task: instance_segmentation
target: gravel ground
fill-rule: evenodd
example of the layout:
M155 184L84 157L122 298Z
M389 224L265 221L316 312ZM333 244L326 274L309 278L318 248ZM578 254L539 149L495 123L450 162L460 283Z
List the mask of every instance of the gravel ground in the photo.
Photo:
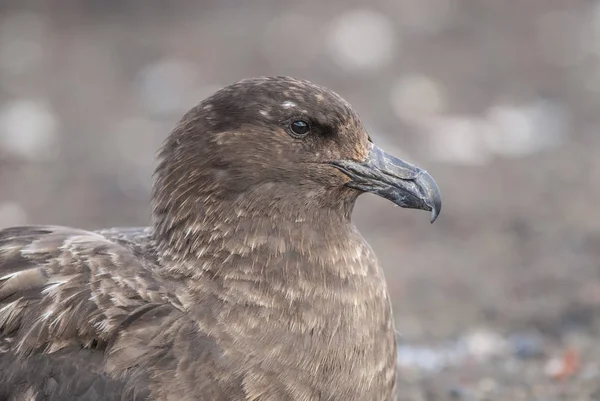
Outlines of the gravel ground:
M248 76L283 74L300 76L336 89L358 109L379 145L430 170L444 194L444 209L437 223L429 226L427 214L395 208L383 200L368 196L358 202L354 219L379 256L387 274L399 334L400 400L490 400L572 401L600 399L600 265L600 112L600 2L588 0L519 2L502 0L378 0L371 2L261 0L250 2L182 0L178 2L119 0L3 0L0 7L0 226L53 223L90 228L146 224L154 153L181 114L218 87Z

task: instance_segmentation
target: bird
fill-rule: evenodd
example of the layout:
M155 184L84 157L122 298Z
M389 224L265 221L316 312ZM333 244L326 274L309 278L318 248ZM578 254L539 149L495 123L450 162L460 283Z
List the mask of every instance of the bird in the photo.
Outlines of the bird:
M428 171L388 154L373 142L356 111L341 96L327 88L297 77L274 76L243 79L220 89L185 113L159 149L151 196L151 218L148 227L123 227L89 230L60 226L22 226L0 229L0 400L23 400L314 401L392 401L396 392L396 341L392 309L383 271L374 253L350 219L357 198L364 193L375 194L401 207L431 212L431 223L438 217L442 206L440 189Z

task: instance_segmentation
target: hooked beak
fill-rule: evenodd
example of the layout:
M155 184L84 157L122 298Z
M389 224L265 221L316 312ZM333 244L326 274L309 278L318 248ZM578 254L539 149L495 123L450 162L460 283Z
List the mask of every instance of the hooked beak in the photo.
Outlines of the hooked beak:
M365 161L361 162L346 160L334 161L329 163L343 172L352 180L345 185L358 190L373 193L391 201L401 207L431 211L431 224L436 220L441 210L442 201L440 191L434 180L426 171L388 154L370 142L370 151Z

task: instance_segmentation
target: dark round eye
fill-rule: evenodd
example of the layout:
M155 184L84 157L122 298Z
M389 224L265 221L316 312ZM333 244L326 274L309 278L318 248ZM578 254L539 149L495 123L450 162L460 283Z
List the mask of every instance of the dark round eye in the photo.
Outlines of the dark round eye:
M310 127L308 123L305 121L301 120L297 120L292 122L290 127L292 132L296 135L299 136L303 136L307 135L310 131Z

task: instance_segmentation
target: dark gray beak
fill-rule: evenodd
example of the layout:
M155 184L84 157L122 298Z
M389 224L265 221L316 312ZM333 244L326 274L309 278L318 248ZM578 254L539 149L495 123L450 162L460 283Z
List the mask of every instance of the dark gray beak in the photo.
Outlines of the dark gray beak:
M366 160L362 162L347 160L329 162L352 179L346 186L362 191L373 193L389 200L401 207L431 211L431 223L436 220L441 210L442 201L440 191L435 181L426 171L388 154L373 144L370 144L371 148Z

